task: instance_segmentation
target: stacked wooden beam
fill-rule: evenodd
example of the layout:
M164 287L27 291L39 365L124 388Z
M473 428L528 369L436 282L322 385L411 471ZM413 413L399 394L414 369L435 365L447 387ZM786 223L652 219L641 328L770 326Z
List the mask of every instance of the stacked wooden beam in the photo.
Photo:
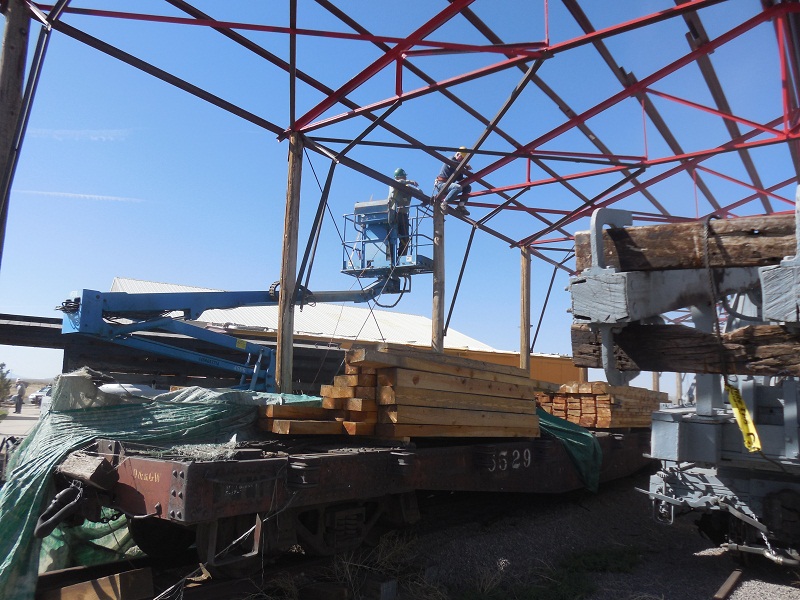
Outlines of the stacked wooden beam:
M546 412L584 427L603 429L651 427L651 412L658 410L660 403L668 401L668 394L661 392L656 392L641 388L622 386L611 386L604 382L596 382L580 383L574 382L562 385L557 393L548 395L542 394L539 398L539 403Z
M275 433L287 433L371 435L390 438L433 437L538 437L539 425L536 413L536 393L544 390L555 392L557 385L530 379L522 369L423 351L381 347L351 349L346 356L345 374L337 376L332 385L323 385L320 390L321 402L318 407L309 407L293 412L282 406L263 407L261 427Z
M726 269L778 265L785 257L796 254L795 214L787 214L714 220L707 222L674 223L648 226L603 229L602 235L604 264L622 272L645 271L668 271L686 269ZM793 327L755 324L719 335L683 325L669 325L630 323L613 333L615 364L622 371L639 371L697 373L720 373L750 375L800 375L800 335ZM571 330L573 361L579 367L602 368L602 341L599 332L586 324L574 323ZM577 272L583 271L592 265L591 234L587 231L575 233ZM794 294L787 293L786 298L792 311L795 305Z

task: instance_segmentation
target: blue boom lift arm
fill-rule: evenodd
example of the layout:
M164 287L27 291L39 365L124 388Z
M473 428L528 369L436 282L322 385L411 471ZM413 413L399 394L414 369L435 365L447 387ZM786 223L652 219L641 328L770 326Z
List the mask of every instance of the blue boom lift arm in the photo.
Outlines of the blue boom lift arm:
M275 391L275 352L267 347L203 328L188 321L197 320L205 310L278 305L279 294L275 291L146 293L106 292L84 289L78 296L66 300L59 309L64 312L62 333L89 336L131 348L221 369L239 374L241 378L239 387L261 391ZM401 291L399 277L378 280L363 289L348 291L328 291L313 293L299 288L296 302L366 302L384 293L397 293ZM247 353L247 359L243 364L170 345L166 337L161 341L134 334L154 331L178 334L214 344L222 348Z
M278 305L279 293L274 286L268 291L149 293L102 292L85 289L77 296L64 301L58 309L65 313L61 333L89 336L139 350L237 373L240 377L239 388L275 392L275 352L267 347L192 324L207 310ZM373 278L374 282L357 290L313 292L298 284L294 304L352 302L357 303L370 301L385 293L401 294L408 290L401 285L401 278L407 279L411 275L432 272L432 260L418 252L432 246L432 237L420 233L420 224L430 218L429 211L415 207L411 218L399 214L389 199L356 203L354 214L344 216L353 229L352 239L343 241L344 258L342 272L358 278ZM136 336L144 332L165 332L193 338L230 350L246 353L248 357L243 364L171 345L168 338L157 339L153 336ZM398 226L401 219L406 226L402 232Z

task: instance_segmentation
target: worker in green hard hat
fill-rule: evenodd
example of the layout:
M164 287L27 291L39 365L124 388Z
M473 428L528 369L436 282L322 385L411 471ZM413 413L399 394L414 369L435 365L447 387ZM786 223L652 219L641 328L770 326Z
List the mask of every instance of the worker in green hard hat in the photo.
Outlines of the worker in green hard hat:
M418 182L407 179L407 175L403 168L397 168L394 173L394 180L403 187L390 186L389 195L389 213L391 218L393 215L397 223L398 241L398 256L407 254L410 248L410 239L409 210L411 199L411 192L404 188L410 187L418 187Z

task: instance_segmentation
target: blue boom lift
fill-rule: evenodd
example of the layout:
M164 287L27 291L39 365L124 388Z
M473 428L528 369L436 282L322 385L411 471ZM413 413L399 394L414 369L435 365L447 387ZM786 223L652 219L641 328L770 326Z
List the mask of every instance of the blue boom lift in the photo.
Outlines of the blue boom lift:
M65 313L61 333L89 336L143 351L240 374L240 389L275 392L275 352L268 347L207 329L194 323L206 310L278 305L279 291L273 286L269 291L149 293L103 292L85 289L58 307ZM297 286L296 303L322 302L326 303L371 301L385 293L401 294L410 290L409 275L432 272L432 260L418 252L433 243L431 237L421 233L420 227L430 215L429 211L413 206L409 239L403 241L398 234L398 217L390 208L388 199L356 204L354 214L345 216L345 229L352 235L343 243L345 258L342 272L360 278L375 279L372 283L357 290L311 292L302 285ZM248 357L241 363L170 345L168 335L161 339L138 335L145 332L159 332L190 337L229 350L240 351ZM408 250L398 256L401 242ZM406 279L406 287L401 286L401 278Z

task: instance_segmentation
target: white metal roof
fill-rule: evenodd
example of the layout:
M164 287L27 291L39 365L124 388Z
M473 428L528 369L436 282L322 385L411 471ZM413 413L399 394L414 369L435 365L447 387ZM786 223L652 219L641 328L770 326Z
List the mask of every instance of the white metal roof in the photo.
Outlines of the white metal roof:
M430 318L409 314L372 309L346 304L319 304L295 308L295 335L310 336L326 340L337 339L419 345L430 345L432 325ZM218 326L234 325L240 328L250 328L263 331L276 331L278 323L278 306L260 306L229 309L217 309L205 311L197 321ZM144 293L160 293L202 291L222 291L205 288L116 277L112 284L111 292ZM496 352L494 348L449 328L444 340L445 347L456 349L466 349Z

